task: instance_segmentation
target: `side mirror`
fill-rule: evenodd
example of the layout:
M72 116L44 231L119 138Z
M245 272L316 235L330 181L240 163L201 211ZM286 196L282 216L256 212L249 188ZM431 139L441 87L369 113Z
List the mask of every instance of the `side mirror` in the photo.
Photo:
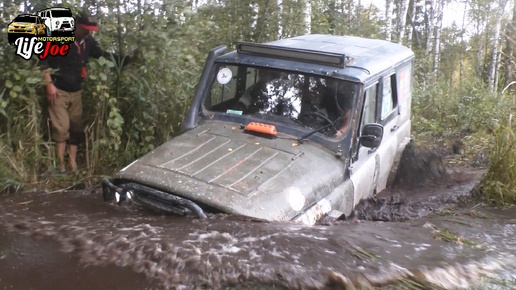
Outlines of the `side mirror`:
M365 147L372 148L378 148L381 143L383 136L384 129L382 125L371 123L373 124L369 124L365 125L363 129L359 140L361 145Z

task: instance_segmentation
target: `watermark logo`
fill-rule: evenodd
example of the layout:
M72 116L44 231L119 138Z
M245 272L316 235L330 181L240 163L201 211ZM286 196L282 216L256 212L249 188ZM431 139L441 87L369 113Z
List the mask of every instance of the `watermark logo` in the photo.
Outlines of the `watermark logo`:
M39 59L43 60L49 57L67 56L71 44L75 41L75 20L70 9L62 7L53 7L41 10L34 14L20 14L8 25L8 39L10 44L16 47L16 54L26 60L31 59L33 55L37 55Z

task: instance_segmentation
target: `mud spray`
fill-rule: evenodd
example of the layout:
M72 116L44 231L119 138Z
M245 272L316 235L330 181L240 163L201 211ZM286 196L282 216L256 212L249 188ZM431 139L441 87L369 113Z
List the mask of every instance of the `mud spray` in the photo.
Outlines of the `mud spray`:
M241 289L246 285L254 285L252 289L286 288L291 289L349 289L365 287L384 287L407 280L414 281L406 289L425 289L429 285L446 289L459 288L469 289L487 277L513 279L516 267L516 222L514 209L498 210L472 206L461 197L467 195L478 179L479 172L470 172L466 179L463 171L460 178L439 165L437 156L416 154L409 158L420 158L412 164L435 164L436 168L416 170L400 167L400 172L407 170L404 181L398 179L395 187L373 199L361 202L352 218L329 225L305 226L291 223L261 222L224 215L212 215L205 221L154 214L131 206L120 207L102 202L99 192L30 193L2 198L0 209L0 227L9 235L24 235L35 246L44 241L58 242L61 251L78 258L78 263L89 269L112 267L122 268L146 275L148 283L138 289L172 289L218 289L230 287ZM16 250L0 249L1 286L15 288L21 282L10 278L10 270L16 255L24 255ZM61 267L59 260L46 258L47 268L40 270L42 276L47 271ZM110 282L112 274L104 269L95 278L101 281ZM52 289L42 282L33 289ZM409 173L415 175L407 181Z

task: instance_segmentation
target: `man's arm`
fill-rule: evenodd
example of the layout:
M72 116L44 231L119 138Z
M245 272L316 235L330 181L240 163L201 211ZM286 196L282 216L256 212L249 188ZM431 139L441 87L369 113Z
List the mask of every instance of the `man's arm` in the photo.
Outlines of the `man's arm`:
M128 56L124 57L120 57L116 54L114 54L107 52L100 48L97 41L93 38L91 37L90 36L89 41L91 41L91 45L90 56L96 58L104 57L110 60L112 55L113 57L118 66L119 65L121 61L122 67L124 67L132 61L132 58Z
M43 70L43 74L46 88L46 95L49 105L54 106L57 95L57 89L53 83L51 74L49 68L48 63L45 59L44 61L40 61L40 66L41 66Z
M98 43L93 37L89 36L87 40L88 41L91 48L90 49L90 56L98 59L99 58L103 56L107 58L110 54L99 47Z

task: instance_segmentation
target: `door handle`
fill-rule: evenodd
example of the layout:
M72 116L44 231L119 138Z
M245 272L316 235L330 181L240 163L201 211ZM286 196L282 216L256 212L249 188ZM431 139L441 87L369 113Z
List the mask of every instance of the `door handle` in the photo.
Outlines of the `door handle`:
M369 149L367 153L370 154L375 153L377 150L377 148L371 148L373 149Z
M394 125L391 129L390 131L393 132L399 129L400 128L396 125Z

